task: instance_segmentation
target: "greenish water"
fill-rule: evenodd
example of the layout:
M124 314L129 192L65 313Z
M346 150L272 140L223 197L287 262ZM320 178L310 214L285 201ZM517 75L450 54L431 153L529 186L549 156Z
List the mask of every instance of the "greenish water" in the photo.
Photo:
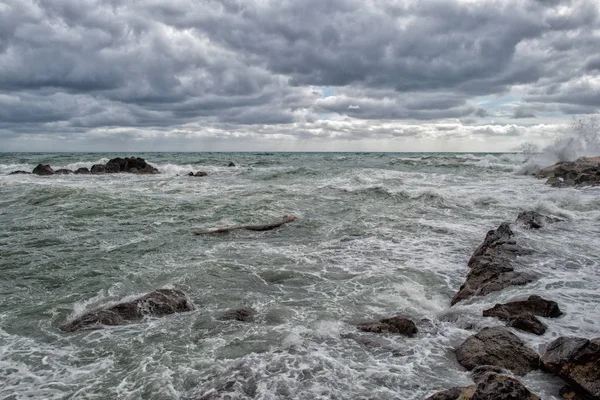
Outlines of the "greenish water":
M472 382L455 360L451 350L480 327L502 324L498 320L480 317L481 311L494 303L534 293L556 300L566 316L547 322L550 330L542 337L517 333L537 351L559 335L599 336L600 189L556 189L545 186L542 181L516 173L525 160L520 154L267 153L138 153L161 171L161 175L65 175L59 176L5 175L13 170L31 170L39 163L74 169L128 154L62 153L0 153L0 398L89 399L191 399L206 395L264 399L421 399L436 391ZM467 274L467 260L489 230L529 208L566 219L539 232L518 231L520 241L536 252L524 261L541 278L528 286L512 288L450 308L448 304ZM197 308L194 312L147 320L142 323L71 334L60 333L57 326L87 309L139 295L160 287L174 287L185 291ZM363 334L355 330L356 323L399 313L416 320L429 319L416 338ZM284 215L297 215L298 221L269 232L240 231L218 236L193 236L191 232L233 225L273 222ZM539 372L527 375L522 381L546 400L555 398L560 382ZM252 323L218 321L217 316L228 308L248 306L258 311ZM184 176L191 171L208 171L205 178Z

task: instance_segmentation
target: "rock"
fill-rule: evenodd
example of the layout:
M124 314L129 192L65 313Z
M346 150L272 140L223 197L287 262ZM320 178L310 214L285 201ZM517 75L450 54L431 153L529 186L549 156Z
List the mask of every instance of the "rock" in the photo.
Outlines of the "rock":
M498 291L513 285L524 285L534 280L533 276L522 272L514 271L512 264L518 254L526 253L512 238L514 235L508 223L502 223L497 229L488 231L484 242L475 250L468 263L470 270L465 281L450 303L453 305L460 301L476 296L482 296L494 291Z
M102 174L107 172L106 167L104 164L95 164L91 167L90 172L92 174Z
M158 317L174 313L194 310L193 304L182 291L174 289L158 289L136 299L106 307L103 307L91 310L76 318L61 325L59 329L66 332L73 332L85 329L98 329L105 325L121 325L138 321L147 316Z
M389 318L385 318L375 322L370 322L358 325L358 329L365 332L382 333L394 333L401 334L405 336L412 337L418 332L417 328L413 321L399 316Z
M544 299L537 295L530 295L527 300L519 301L514 301L504 304L496 304L493 308L483 311L483 316L494 316L505 320L524 313L528 313L548 318L555 318L561 316L562 314L561 310L556 302Z
M534 315L527 313L512 317L508 319L507 326L511 327L538 335L542 335L547 331L547 326L537 319Z
M236 166L234 162L230 162L228 165L228 167L235 167Z
M208 176L208 173L207 172L199 171L193 176L197 177L201 177Z
M81 167L74 171L74 174L89 174L91 173L89 169L85 167Z
M60 174L64 175L73 174L74 172L72 170L68 169L60 169L55 171L55 174Z
M534 211L524 211L519 214L515 222L516 223L520 224L529 229L539 229L548 224L556 222L563 221L558 218L548 217L538 213Z
M194 172L190 172L186 175L189 176L194 176Z
M567 382L579 396L585 398L600 399L600 338L590 339L574 337L561 337L550 343L541 359L543 368L557 375Z
M559 394L563 399L568 400L587 400L591 399L589 397L585 397L585 398L579 394L571 387L567 385L565 385L559 390Z
M492 373L507 375L511 375L510 371L500 367L492 365L481 365L474 368L471 372L471 376L474 382L477 383L483 379L484 379L487 374Z
M37 164L39 165L37 166L36 166L32 172L33 174L40 175L52 175L54 174L54 170L52 169L50 165Z
M472 370L478 366L485 365L491 365L506 369L517 375L524 375L529 372L538 368L539 362L539 357L534 351L530 349L515 335L504 328L500 327L494 327L490 328L485 328L475 335L469 337L457 348L455 354L459 363L468 370Z
M118 157L108 161L105 165L101 164L96 164L92 166L91 171L92 174L105 173L123 173L146 174L156 174L161 173L155 168L150 165L142 158L129 157L125 158Z
M582 157L573 162L560 162L548 167L536 171L535 176L539 178L548 178L546 183L554 187L584 186L585 185L600 185L600 157Z
M244 322L249 322L253 320L256 313L256 311L249 307L243 307L241 308L228 310L219 317L220 320L234 320Z
M8 174L9 175L26 174L31 174L30 172L19 170L15 171L14 171Z
M540 400L540 397L531 392L520 382L515 378L502 374L492 372L486 374L478 381L476 386L462 387L450 389L442 392L436 393L425 400Z

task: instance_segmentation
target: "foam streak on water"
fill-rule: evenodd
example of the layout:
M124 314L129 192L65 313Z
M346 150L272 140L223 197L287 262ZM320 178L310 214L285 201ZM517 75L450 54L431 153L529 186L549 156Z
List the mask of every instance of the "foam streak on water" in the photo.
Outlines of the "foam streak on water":
M550 329L543 337L517 333L537 351L559 335L600 337L600 238L600 188L554 189L531 177L518 174L527 158L519 154L447 154L159 153L139 154L163 172L159 175L66 175L45 177L5 174L17 169L30 170L40 163L73 170L130 154L46 154L0 153L0 378L0 398L170 399L217 398L227 393L236 398L282 399L422 399L436 391L472 382L455 360L451 350L480 327L502 324L494 318L481 318L481 311L499 302L535 293L557 301L566 315L546 322ZM511 288L449 308L449 302L467 274L466 262L487 232L529 208L565 220L539 231L517 230L521 244L536 251L522 261L541 278L528 286ZM89 308L107 304L161 287L174 287L185 291L197 307L197 311L148 320L138 324L72 334L58 332L58 325ZM399 313L416 320L429 319L416 338L357 333L356 323ZM192 231L275 221L285 214L298 216L298 221L269 232L239 231L220 236L192 236ZM544 399L554 399L561 382L538 371L522 380ZM216 317L228 308L250 306L258 313L253 323L223 322ZM184 176L191 171L208 171L205 178Z

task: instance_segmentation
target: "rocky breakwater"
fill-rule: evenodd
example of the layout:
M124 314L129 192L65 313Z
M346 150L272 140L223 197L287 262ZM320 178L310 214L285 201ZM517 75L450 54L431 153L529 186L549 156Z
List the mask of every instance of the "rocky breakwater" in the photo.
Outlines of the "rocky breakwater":
M560 162L548 167L539 170L535 172L535 176L540 179L547 179L546 184L555 187L568 187L579 186L600 185L600 157L583 157L571 162Z
M74 171L67 169L60 169L55 171L50 165L40 164L33 169L32 174L43 176L59 174L91 174L120 173L147 174L159 174L160 172L154 167L149 164L142 158L137 158L133 157L129 158L122 158L118 157L110 160L105 164L94 164L90 170L86 168L79 168ZM27 173L24 171L16 171L10 174L23 173Z
M130 301L118 303L110 306L97 308L89 311L59 326L59 329L65 332L72 332L83 330L97 329L107 326L122 325L141 321L144 317L160 317L175 313L195 310L193 304L182 291L174 289L159 289L145 295Z

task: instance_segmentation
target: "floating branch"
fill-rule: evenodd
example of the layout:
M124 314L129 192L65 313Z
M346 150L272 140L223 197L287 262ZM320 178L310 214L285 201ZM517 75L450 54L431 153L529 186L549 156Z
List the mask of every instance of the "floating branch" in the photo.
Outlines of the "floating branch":
M195 232L195 235L215 234L227 232L235 230L241 230L262 231L271 230L281 226L284 224L292 222L296 220L296 216L284 216L282 220L267 224L261 225L247 225L216 229L216 230L201 232Z

